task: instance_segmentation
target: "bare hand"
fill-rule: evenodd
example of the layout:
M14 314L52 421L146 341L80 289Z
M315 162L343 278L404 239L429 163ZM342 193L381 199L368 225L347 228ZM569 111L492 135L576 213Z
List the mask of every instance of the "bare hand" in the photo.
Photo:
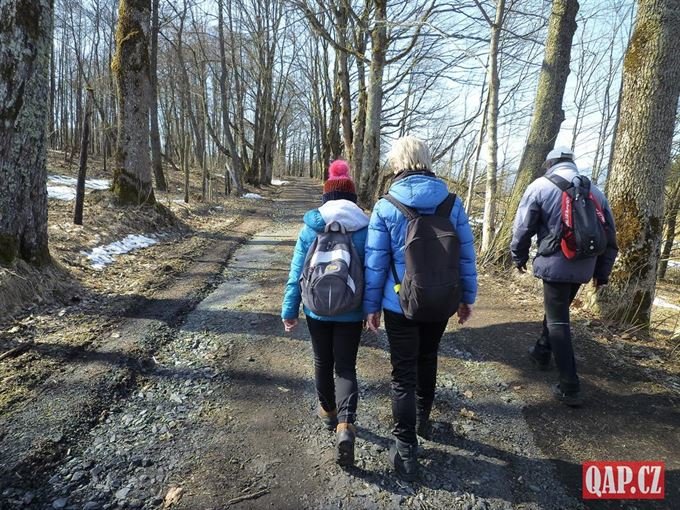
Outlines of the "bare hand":
M368 314L366 318L366 322L368 329L372 331L377 333L380 326L381 320L381 312L372 313Z
M459 306L457 313L459 318L458 323L462 325L470 319L472 315L472 311L473 307L469 304L461 303Z
M285 332L290 332L294 330L298 325L298 319L283 319L282 321L284 326Z

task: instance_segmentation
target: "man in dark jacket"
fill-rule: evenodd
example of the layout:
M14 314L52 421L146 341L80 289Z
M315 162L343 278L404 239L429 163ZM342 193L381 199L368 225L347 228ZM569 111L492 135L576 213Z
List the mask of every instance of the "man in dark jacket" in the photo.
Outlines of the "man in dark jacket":
M559 382L554 389L555 398L570 406L580 406L582 402L573 351L569 319L569 308L581 285L591 280L596 287L606 285L618 251L616 243L614 221L606 197L595 185L590 186L593 196L600 205L607 224L607 246L605 252L595 258L567 259L559 248L562 229L562 190L547 177L556 176L572 183L579 175L573 151L564 147L557 147L548 154L544 166L547 170L545 176L535 180L527 189L523 196L514 221L511 251L514 264L523 273L526 269L532 237L536 234L538 241L538 253L533 261L534 276L543 280L545 312L541 337L529 352L532 361L542 369L548 369L553 354L559 371ZM551 245L558 249L546 249L547 245Z

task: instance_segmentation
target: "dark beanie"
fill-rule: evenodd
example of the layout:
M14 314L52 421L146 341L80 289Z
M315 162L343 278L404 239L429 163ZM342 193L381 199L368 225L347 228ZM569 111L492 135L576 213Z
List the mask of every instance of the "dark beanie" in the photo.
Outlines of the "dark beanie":
M343 160L334 160L328 168L328 178L324 184L322 200L323 203L332 200L346 199L356 203L357 199L356 191L354 183L350 175L350 171L349 164Z

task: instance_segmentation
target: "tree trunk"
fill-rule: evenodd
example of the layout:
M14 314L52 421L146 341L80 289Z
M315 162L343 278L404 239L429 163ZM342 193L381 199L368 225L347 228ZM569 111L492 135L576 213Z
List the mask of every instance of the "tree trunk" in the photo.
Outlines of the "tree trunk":
M113 178L113 191L121 204L135 204L154 203L155 199L151 179L151 169L149 151L149 107L151 98L149 78L149 65L148 42L150 27L150 2L142 0L121 0L119 6L119 18L116 33L116 53L111 64L117 87L118 119L118 134L116 150L116 160Z
M675 241L675 237L677 225L677 218L680 211L680 178L675 183L667 204L665 218L666 218L665 225L666 238L663 243L658 273L658 279L664 279L668 266L668 262L672 252L673 245Z
M379 170L381 119L383 94L383 78L388 42L386 25L387 5L387 0L375 0L375 15L374 24L371 34L372 47L371 52L371 63L369 77L369 90L367 100L366 131L364 140L360 187L359 192L359 200L362 205L370 208L374 192L378 186Z
M46 131L49 106L48 101L50 58L52 48L53 0L11 0L0 3L0 90L2 94L0 105L0 196L0 264L9 265L19 258L36 266L50 263L47 232L46 145Z
M93 94L93 90L88 87L85 108L85 112L83 122L80 150L79 169L76 188L76 193L74 209L74 224L78 225L82 225L86 175L87 169L88 149L90 132L90 121L92 110Z
M497 178L497 161L498 143L497 134L498 130L499 96L500 84L498 70L498 59L499 45L505 5L505 0L497 0L495 20L491 28L491 34L488 73L488 80L489 84L487 106L487 171L482 241L481 249L483 254L488 251L495 233L495 229Z
M572 41L576 28L576 15L580 6L576 0L553 0L545 47L545 53L538 84L533 116L527 142L521 158L518 172L503 223L486 257L487 260L508 268L511 262L509 248L512 235L512 221L516 213L521 198L529 184L540 175L542 165L548 153L553 147L564 118L562 103L566 82L570 71L569 66Z
M167 191L167 183L164 174L162 164L160 136L159 131L158 108L158 95L157 64L158 50L159 18L159 0L152 0L151 37L150 66L151 97L150 114L150 133L151 153L153 172L155 178L156 188L161 191Z
M663 225L663 199L680 89L680 4L675 0L641 0L633 34L625 55L619 122L615 137L615 152L608 180L608 197L617 227L619 254L606 291L600 294L598 303L605 316L644 327L649 326L656 281L657 266Z
M347 53L343 51L336 51L338 62L338 73L337 77L340 87L342 136L344 145L344 157L349 161L353 160L352 142L353 138L352 125L351 96L350 79ZM340 6L336 8L336 20L339 44L343 47L347 47L348 21L348 8L344 2L340 2Z

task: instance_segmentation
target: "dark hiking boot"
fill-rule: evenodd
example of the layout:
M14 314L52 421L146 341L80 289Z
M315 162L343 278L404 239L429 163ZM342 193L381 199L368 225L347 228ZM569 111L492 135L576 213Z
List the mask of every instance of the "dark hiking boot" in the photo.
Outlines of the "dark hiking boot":
M535 344L534 346L530 347L528 351L529 356L532 362L539 370L546 371L551 368L551 353L539 350Z
M566 405L570 407L581 407L583 404L583 399L580 391L564 392L558 383L553 388L553 394L556 399Z
M354 465L354 448L356 435L356 431L354 425L349 423L338 423L336 431L336 462L341 466L348 467Z
M317 411L317 415L321 420L325 426L328 430L335 430L338 424L337 415L337 410L325 411L320 404Z
M431 440L432 434L432 424L430 419L425 417L417 416L416 419L416 431L417 435L427 440Z
M388 458L391 465L399 477L407 481L413 481L417 478L419 470L419 466L417 458L417 445L412 445L401 441L397 439L390 447L388 454Z

